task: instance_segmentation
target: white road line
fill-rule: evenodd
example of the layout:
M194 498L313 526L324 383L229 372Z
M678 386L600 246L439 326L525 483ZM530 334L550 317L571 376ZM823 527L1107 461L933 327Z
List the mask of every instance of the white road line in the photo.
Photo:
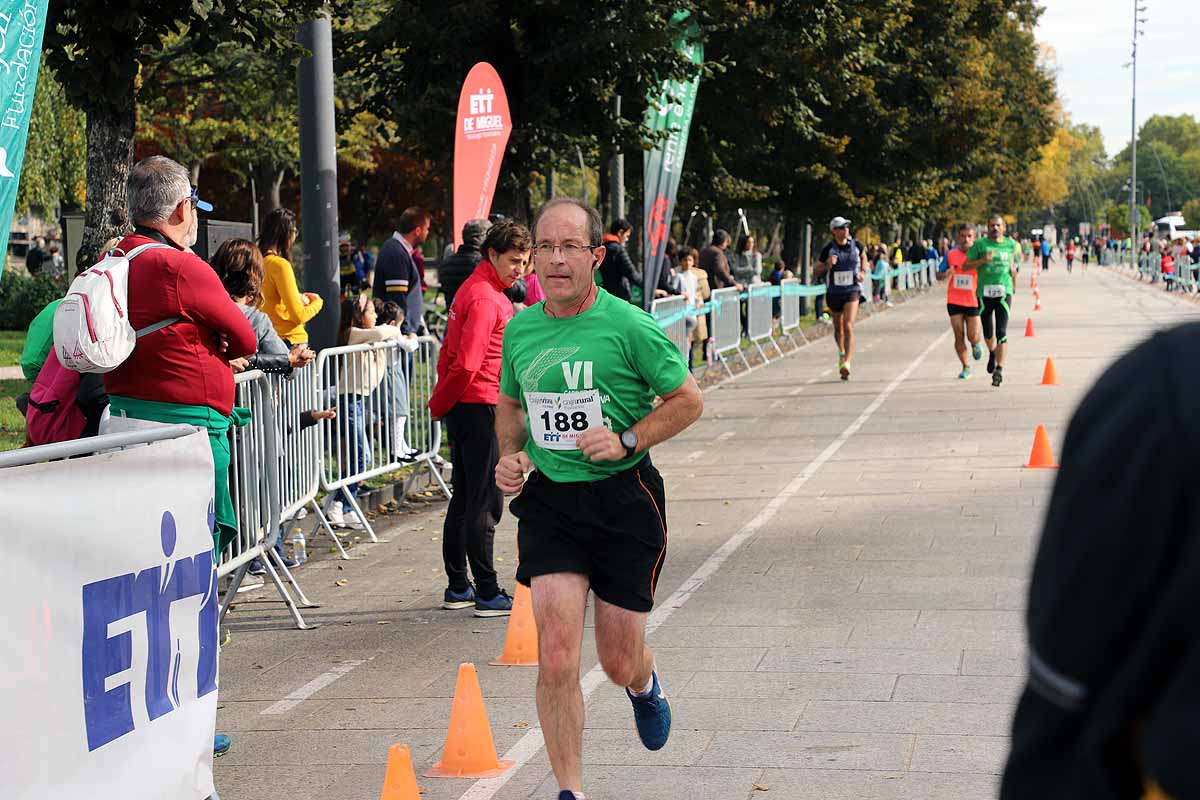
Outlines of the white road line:
M311 681L293 692L283 699L262 710L261 715L280 715L286 713L306 700L314 694L332 684L362 664L367 662L364 660L353 660L343 662L329 671L319 675Z
M649 615L646 627L647 636L652 633L689 600L746 541L773 519L784 506L816 473L870 418L936 347L940 345L951 333L947 330L940 335L900 373L842 433L796 476L774 499L715 552L670 596ZM516 762L503 776L479 780L461 796L459 800L489 800L527 763L540 751L544 744L543 731L538 727L529 730L502 758ZM584 703L607 679L598 663L580 680Z

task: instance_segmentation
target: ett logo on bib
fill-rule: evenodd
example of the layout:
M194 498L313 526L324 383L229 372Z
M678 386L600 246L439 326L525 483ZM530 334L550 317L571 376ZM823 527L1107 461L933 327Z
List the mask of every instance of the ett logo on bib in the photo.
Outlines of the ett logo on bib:
M548 392L525 392L528 423L532 440L537 446L551 450L578 450L578 439L589 430L604 426L599 391L593 390L560 393Z

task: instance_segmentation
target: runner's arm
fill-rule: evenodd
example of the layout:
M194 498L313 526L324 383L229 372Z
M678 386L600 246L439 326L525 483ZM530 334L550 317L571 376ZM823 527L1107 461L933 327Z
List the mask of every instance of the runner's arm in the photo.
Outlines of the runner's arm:
M689 374L678 388L662 397L662 403L631 427L638 439L637 452L643 452L658 444L675 436L699 419L703 409L703 397L694 377ZM597 428L588 431L580 437L578 444L581 452L593 461L617 461L625 458L625 449L620 440L619 433L605 428ZM499 429L499 413L496 424Z
M513 399L501 391L498 397L496 412L495 430L501 454L495 470L496 485L502 492L513 494L520 492L525 481L525 474L531 470L533 465L524 449L528 434L524 411L519 400Z

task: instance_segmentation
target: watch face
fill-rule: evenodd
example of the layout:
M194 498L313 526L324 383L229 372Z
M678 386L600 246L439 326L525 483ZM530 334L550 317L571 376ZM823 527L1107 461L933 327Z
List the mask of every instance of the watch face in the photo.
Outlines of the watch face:
M628 448L636 447L637 443L637 435L631 430L627 430L621 434L620 439L622 445Z

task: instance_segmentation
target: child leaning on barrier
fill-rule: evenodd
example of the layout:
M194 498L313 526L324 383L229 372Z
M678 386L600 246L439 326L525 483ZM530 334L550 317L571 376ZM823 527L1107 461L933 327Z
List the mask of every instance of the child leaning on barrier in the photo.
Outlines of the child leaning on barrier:
M392 422L392 440L388 442L390 461L404 463L412 463L420 452L408 444L405 433L409 412L409 388L402 359L394 359L387 365L385 381L376 389L371 408L378 408L382 414L390 417ZM379 299L373 299L377 316L376 326L394 326L398 331L405 318L404 308L395 302L384 302ZM399 338L399 347L408 353L415 352L420 346L415 334L410 333ZM382 431L386 429L378 419L376 423Z

